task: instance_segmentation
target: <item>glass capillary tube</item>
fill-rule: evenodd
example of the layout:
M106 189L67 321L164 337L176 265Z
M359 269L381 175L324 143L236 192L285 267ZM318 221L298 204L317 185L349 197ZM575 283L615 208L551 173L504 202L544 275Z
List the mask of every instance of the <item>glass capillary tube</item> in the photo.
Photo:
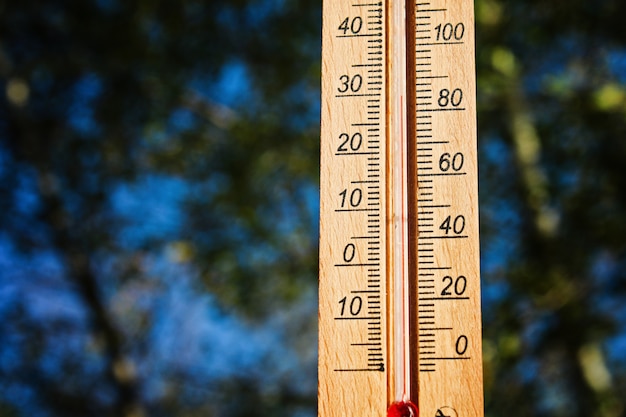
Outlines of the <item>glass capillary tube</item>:
M390 0L392 10L390 14L391 22L389 33L390 39L388 52L392 63L390 74L389 92L392 115L391 119L392 163L391 175L392 179L393 259L393 296L394 322L392 322L394 352L393 356L394 376L394 401L401 402L409 401L411 397L410 386L411 377L409 323L409 281L408 258L408 232L407 157L408 153L407 130L406 43L406 12L404 0Z

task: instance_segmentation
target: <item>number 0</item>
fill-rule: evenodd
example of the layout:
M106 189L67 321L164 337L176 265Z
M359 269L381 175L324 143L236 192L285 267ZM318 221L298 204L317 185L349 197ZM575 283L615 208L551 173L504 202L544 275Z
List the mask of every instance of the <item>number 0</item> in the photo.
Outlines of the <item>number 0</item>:
M468 340L467 336L463 335L462 335L456 340L455 347L456 353L459 355L463 355L466 351L468 347Z
M354 244L351 243L345 246L343 253L343 258L346 263L350 263L355 257L356 253L356 249Z

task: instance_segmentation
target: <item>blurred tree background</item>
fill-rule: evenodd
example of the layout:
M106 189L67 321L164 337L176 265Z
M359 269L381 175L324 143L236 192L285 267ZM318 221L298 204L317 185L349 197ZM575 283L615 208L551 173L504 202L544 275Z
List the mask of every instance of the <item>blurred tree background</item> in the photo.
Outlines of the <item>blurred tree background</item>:
M317 197L321 2L317 0L0 0L0 327L0 416L314 416L316 404L316 345ZM484 325L485 389L487 416L626 417L626 170L626 4L621 0L476 0Z

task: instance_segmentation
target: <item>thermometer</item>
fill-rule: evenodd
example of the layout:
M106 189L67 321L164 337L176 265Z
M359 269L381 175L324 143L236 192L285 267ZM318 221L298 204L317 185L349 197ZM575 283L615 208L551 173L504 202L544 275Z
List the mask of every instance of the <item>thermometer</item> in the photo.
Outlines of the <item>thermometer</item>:
M356 416L360 417L409 416L436 417L474 417L483 416L476 123L473 0L377 0L323 0L320 213L319 362L318 417Z

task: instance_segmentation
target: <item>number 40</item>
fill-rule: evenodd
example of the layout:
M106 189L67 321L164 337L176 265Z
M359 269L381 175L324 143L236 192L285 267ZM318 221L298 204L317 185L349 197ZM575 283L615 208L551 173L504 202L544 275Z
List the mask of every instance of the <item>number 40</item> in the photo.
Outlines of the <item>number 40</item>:
M447 216L440 226L439 229L444 231L447 236L451 230L453 234L459 235L463 232L466 224L465 217L462 215L458 215L452 221L452 216Z

